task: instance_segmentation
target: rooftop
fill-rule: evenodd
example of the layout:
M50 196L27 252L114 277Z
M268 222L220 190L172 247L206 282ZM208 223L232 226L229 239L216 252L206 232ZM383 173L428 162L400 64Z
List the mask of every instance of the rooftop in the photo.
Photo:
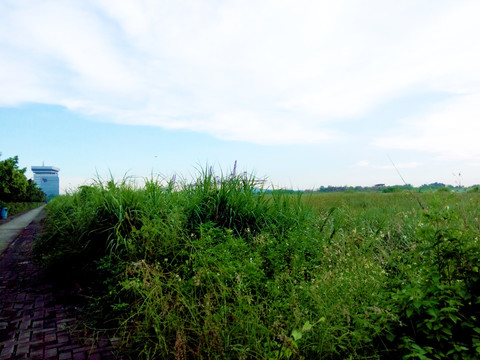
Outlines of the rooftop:
M37 173L50 174L54 174L59 172L60 170L59 168L52 166L32 166L31 168L32 172Z

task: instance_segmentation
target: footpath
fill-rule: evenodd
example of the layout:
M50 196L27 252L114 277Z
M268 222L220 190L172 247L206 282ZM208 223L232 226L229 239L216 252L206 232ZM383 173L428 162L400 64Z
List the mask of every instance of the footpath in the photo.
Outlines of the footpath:
M16 217L10 221L0 223L0 360L9 359L39 359L110 360L121 359L114 354L114 339L100 337L94 339L90 332L82 324L80 314L76 306L78 299L75 291L60 288L46 278L43 270L32 261L32 245L42 229L41 220L45 215L43 206Z
M33 221L38 218L39 221L43 214L43 210L45 206L44 205L29 211L21 215L13 217L11 220L7 219L2 220L0 224L0 254L2 254L5 250L17 237L21 232L24 229Z

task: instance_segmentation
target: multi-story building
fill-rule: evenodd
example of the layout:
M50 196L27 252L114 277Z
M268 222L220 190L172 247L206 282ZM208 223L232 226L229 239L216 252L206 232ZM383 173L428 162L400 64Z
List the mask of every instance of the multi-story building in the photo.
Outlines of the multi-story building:
M32 166L31 169L34 174L34 181L39 188L45 193L48 199L55 196L59 195L59 180L58 173L60 169L52 166Z

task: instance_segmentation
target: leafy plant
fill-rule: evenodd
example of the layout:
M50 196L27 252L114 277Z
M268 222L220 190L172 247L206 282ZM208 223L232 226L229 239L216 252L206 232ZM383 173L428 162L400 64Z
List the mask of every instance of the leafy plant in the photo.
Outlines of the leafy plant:
M411 254L411 262L416 263L415 277L395 294L394 298L402 308L402 321L409 325L403 330L403 346L407 351L406 358L418 357L428 359L477 359L480 355L480 320L478 316L480 308L480 277L478 271L478 260L480 256L480 249L478 245L478 233L471 229L466 219L461 219L459 211L454 211L447 205L437 204L429 210L425 212L418 231L419 240L418 245Z
M45 200L45 195L36 185L32 180L27 180L26 175L25 177L26 168L22 169L18 167L18 156L13 157L0 161L0 199L6 202L41 202Z

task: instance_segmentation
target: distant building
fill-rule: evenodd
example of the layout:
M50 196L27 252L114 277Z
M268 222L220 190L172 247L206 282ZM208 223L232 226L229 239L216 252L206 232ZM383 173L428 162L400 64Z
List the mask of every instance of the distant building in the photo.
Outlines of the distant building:
M59 180L58 173L60 169L52 166L32 166L31 169L34 174L34 181L39 188L45 193L48 199L55 196L59 196Z

